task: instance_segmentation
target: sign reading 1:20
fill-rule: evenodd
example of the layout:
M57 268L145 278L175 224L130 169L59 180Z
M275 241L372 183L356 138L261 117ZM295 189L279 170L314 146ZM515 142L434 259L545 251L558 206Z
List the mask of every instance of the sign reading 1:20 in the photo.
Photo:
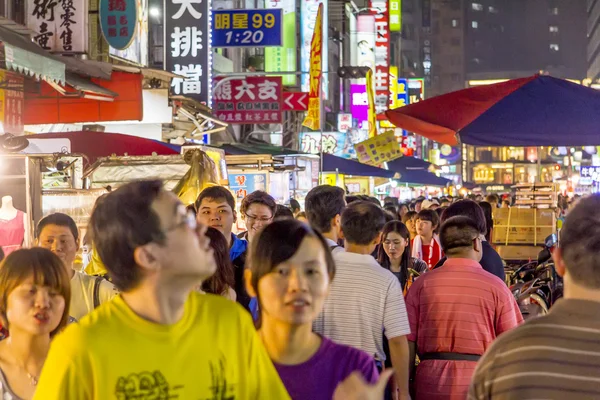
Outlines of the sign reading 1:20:
M282 9L258 9L256 10L223 10L213 11L213 24L212 29L213 47L255 47L278 46L282 46Z

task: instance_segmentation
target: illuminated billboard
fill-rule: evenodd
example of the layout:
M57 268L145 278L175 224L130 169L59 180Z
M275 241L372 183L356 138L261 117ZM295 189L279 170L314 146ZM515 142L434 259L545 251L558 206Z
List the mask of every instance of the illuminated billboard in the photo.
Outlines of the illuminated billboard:
M279 47L269 47L265 48L265 71L288 72L293 72L297 70L296 59L296 53L297 49L296 42L296 5L295 0L265 0L265 8L270 9L277 9L279 8L283 10L283 46ZM282 81L284 86L295 86L297 83L297 77L293 75L282 75Z
M300 48L301 60L301 72L303 72L301 79L302 89L303 92L310 92L309 81L311 43L314 30L319 4L322 2L318 0L301 0L300 36L301 38ZM322 54L328 55L328 13L327 0L323 0L323 23L322 30L324 33L324 37L322 48ZM328 98L328 83L329 79L322 79L323 98ZM322 71L328 71L328 57L322 57Z

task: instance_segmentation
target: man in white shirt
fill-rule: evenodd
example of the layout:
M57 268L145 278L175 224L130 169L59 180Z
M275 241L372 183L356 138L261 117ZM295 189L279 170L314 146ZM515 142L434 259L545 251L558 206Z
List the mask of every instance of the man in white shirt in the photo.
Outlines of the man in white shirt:
M338 252L333 255L336 265L336 275L325 303L323 311L313 325L315 331L339 343L355 347L375 356L383 363L386 358L383 345L383 333L387 337L396 380L402 398L408 398L408 366L409 352L407 339L410 329L402 291L398 280L389 270L382 268L371 255L379 242L385 221L385 215L381 208L371 202L357 201L348 205L341 215L341 225L345 240L345 252Z
M345 250L338 243L343 237L341 225L341 215L346 205L344 190L338 187L327 185L322 185L314 188L308 193L305 202L305 211L310 225L324 236L333 254Z
M71 298L69 310L69 315L77 321L103 303L113 298L118 292L112 283L100 277L91 276L75 270L74 263L79 246L79 232L74 220L68 215L61 213L54 213L45 217L39 222L36 232L38 246L49 249L61 259L71 279Z

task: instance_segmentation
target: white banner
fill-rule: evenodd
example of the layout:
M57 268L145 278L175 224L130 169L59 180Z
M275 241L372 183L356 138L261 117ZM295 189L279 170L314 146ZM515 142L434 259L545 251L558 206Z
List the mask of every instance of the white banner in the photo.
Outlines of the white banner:
M87 5L87 1L67 0L27 0L27 27L35 32L33 39L39 46L46 50L55 52L66 53L82 53L86 51L87 31L86 27Z

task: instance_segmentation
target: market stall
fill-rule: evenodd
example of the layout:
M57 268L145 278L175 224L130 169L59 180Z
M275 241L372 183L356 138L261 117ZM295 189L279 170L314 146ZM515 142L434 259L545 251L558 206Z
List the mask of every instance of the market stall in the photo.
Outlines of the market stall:
M230 176L229 183L230 187L234 192L239 204L245 195L257 190L265 190L274 197L279 204L287 204L290 198L296 199L303 205L305 196L311 189L319 184L319 156L307 154L293 150L264 144L249 144L235 143L233 144L223 144L218 147L226 152L226 157ZM257 181L258 187L248 183L248 177ZM238 221L238 229L244 229L243 221Z
M356 161L351 160L324 153L322 156L322 169L320 179L320 184L328 184L344 188L348 194L367 195L371 196L375 194L375 186L384 184L386 182L391 182L399 176L392 171L360 163Z

